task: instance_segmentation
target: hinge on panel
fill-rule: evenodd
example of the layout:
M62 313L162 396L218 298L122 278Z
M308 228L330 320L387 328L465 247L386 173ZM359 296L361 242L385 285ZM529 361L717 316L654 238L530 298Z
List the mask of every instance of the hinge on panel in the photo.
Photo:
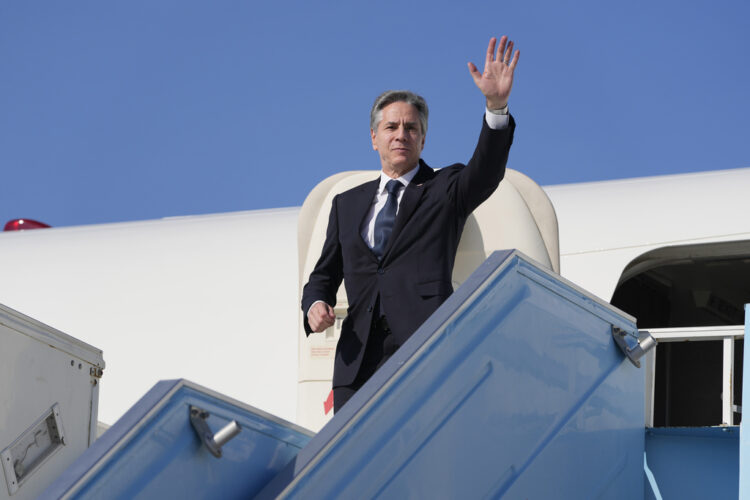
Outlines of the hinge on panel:
M657 342L647 331L642 331L637 335L634 333L630 333L613 325L612 328L612 335L617 345L628 358L636 367L640 368L640 364L639 359L650 350L656 346Z
M96 378L101 378L103 375L103 369L99 367L91 367L90 370L90 375Z
M230 422L220 430L214 434L208 426L207 421L210 415L207 411L195 406L190 405L189 410L189 416L191 425L201 441L211 454L217 458L221 458L222 454L222 447L230 440L240 433L241 429L240 425L234 420Z

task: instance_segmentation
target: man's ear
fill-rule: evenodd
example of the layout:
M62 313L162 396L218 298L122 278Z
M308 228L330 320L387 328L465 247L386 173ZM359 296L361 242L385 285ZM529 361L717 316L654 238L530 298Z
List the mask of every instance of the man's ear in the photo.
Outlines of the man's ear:
M371 137L373 149L377 151L378 150L375 139L376 138L376 134L374 130L372 129L370 130L371 134Z

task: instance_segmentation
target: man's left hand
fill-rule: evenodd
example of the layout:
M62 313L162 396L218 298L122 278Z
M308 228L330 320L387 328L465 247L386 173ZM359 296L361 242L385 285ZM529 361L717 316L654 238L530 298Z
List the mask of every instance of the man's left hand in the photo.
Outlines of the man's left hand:
M502 109L507 105L513 82L513 75L520 53L517 49L513 55L513 41L508 41L507 36L501 36L500 43L496 56L495 51L497 39L491 38L488 46L484 70L481 74L473 63L468 63L469 70L477 86L486 97L488 109L495 110Z

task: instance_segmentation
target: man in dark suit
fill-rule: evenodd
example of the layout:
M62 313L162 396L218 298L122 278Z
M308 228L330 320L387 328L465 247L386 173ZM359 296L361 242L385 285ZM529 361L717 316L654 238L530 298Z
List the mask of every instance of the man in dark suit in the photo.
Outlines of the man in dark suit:
M519 53L513 54L513 44L503 35L496 54L496 38L490 39L483 73L469 62L469 72L486 99L486 110L478 143L472 158L466 165L456 164L434 171L420 159L427 128L428 108L423 98L407 91L388 91L377 98L371 112L371 133L373 148L379 153L382 170L380 178L339 194L334 198L322 253L303 291L302 306L306 333L320 332L333 325L337 288L344 279L349 306L336 351L333 379L334 411L338 410L366 381L452 293L451 277L457 248L466 219L472 211L492 194L503 177L515 126L507 106Z

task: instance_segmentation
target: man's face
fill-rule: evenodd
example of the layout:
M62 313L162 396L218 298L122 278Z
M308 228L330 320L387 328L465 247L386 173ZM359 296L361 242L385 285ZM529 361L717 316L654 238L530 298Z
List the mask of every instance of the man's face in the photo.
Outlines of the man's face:
M388 175L395 177L403 175L417 165L425 140L425 136L422 130L417 109L412 105L405 102L393 102L382 109L382 118L377 126L377 130L371 130L373 149L379 152L383 171Z

